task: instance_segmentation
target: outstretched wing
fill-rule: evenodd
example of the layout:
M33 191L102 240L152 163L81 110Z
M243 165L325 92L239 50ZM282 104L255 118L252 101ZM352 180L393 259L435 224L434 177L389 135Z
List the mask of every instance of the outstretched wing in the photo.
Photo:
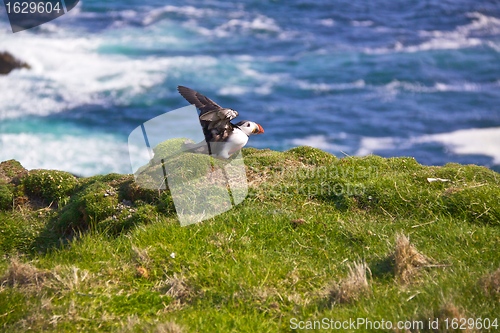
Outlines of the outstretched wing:
M178 86L178 91L190 104L194 104L201 112L201 114L208 112L217 110L223 108L207 97L201 94L194 90L184 86Z
M233 119L238 116L237 111L222 107L207 97L190 88L182 86L178 86L179 93L190 103L195 105L200 111L199 119L207 142L224 141L233 130L233 125L229 122Z

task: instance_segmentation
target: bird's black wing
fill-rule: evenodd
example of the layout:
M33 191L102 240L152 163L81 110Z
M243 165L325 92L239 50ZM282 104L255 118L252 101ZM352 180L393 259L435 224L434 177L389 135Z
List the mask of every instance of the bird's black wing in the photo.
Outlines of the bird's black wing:
M218 110L223 108L207 97L201 94L194 90L184 86L178 86L178 91L190 104L194 104L201 112L200 116L208 112Z
M224 108L219 105L207 97L190 88L183 86L178 86L179 93L190 103L195 105L200 111L199 117L201 126L202 126L206 142L209 144L209 153L212 154L210 146L210 142L218 142L226 140L229 135L233 132L234 126L229 122L239 114L235 110Z

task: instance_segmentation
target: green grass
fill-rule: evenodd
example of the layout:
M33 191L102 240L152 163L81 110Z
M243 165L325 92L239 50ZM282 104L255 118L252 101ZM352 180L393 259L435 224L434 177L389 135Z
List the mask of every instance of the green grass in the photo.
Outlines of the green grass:
M374 156L339 159L318 149L299 147L283 153L266 150L244 149L250 187L248 198L234 209L204 222L184 227L179 226L170 193L141 189L130 175L111 175L77 179L68 174L55 171L26 171L14 161L0 163L0 299L0 329L6 332L104 332L291 332L290 322L332 319L341 321L363 317L373 321L423 320L452 317L500 319L500 273L496 273L500 266L500 175L483 167L453 164L440 167L424 167L411 158L383 158ZM395 272L394 252L397 234L407 235L417 252L428 258L431 264L418 267L408 283L402 283ZM328 296L332 286L347 285L350 268L356 262L366 262L368 290L345 302ZM441 178L449 181L428 182L427 178Z

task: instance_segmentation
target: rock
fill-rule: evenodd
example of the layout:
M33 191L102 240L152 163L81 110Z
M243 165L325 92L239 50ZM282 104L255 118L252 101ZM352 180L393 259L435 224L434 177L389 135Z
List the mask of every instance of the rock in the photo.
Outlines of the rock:
M11 54L8 52L0 52L0 75L4 75L8 74L13 70L19 68L23 68L30 69L31 67L30 65L17 59Z
M13 160L8 160L10 161L5 161L0 163L0 184L5 183L5 184L10 183L17 185L21 182L18 180L29 172L17 161Z

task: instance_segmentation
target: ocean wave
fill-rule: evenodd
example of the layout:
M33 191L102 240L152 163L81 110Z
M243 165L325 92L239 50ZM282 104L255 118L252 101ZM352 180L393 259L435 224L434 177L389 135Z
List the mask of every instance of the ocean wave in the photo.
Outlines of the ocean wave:
M364 80L360 79L353 82L345 83L314 83L304 80L298 80L296 83L300 89L305 90L312 90L317 92L321 92L338 91L342 90L361 89L366 87L366 84Z
M419 35L423 37L443 38L448 39L460 38L462 36L469 36L473 35L478 36L494 36L500 34L500 19L495 17L485 15L476 11L471 13L467 13L466 16L474 20L470 23L465 25L459 26L454 30L450 31L440 31L436 30L432 31L420 31Z
M190 18L204 18L204 17L216 15L218 12L214 10L206 8L200 8L192 6L179 6L167 5L160 8L156 8L151 10L145 14L142 20L142 25L150 25L159 21L171 14L181 15Z
M364 156L376 153L377 152L383 150L395 149L398 142L398 140L394 138L390 137L363 137L360 141L358 150L356 151L355 155L360 156Z
M460 130L447 133L428 135L413 139L413 143L439 142L447 147L450 152L460 155L484 155L492 158L494 164L500 164L500 149L499 145L500 141L500 127L496 127L494 128L476 128Z
M225 86L218 90L218 94L224 96L242 96L250 93L254 93L260 95L270 95L273 91L273 83L268 83L255 87L253 86L251 87L239 85L235 85L233 84L229 86Z
M492 128L476 128L459 130L446 133L426 135L410 138L405 138L381 137L377 138L371 137L363 137L360 142L356 155L363 156L383 150L409 149L416 145L426 143L439 143L445 146L450 153L458 155L484 155L492 158L494 165L500 165L500 151L499 147L500 137L500 127Z
M434 38L416 45L405 45L398 41L391 47L369 48L364 48L363 52L367 54L371 54L375 55L397 53L413 53L430 51L435 50L454 50L475 47L488 44L478 38L471 38L464 36L457 36L453 38Z
M15 159L28 169L39 168L64 170L82 176L89 176L114 172L119 173L131 173L131 169L127 143L120 140L114 136L106 134L92 137L86 136L42 134L19 133L21 134L0 134L0 160Z
M335 25L335 21L333 19L329 18L325 19L322 19L318 21L320 25L326 26L327 27L331 27Z
M398 41L392 47L364 48L363 52L369 54L411 53L422 52L434 50L451 50L468 48L480 46L490 47L496 49L497 44L480 37L497 36L500 34L500 19L477 12L467 13L467 17L472 19L471 23L457 27L453 30L449 31L419 31L418 35L425 40L419 44L413 45L405 45Z
M448 83L440 82L436 82L432 85L427 85L417 82L410 82L397 80L393 80L388 83L381 85L368 84L362 79L360 79L352 82L342 83L315 83L305 80L298 80L295 82L298 87L303 90L310 90L318 92L325 92L349 90L360 89L377 92L382 94L387 97L394 96L401 92L426 93L455 92L476 92L488 90L497 90L500 86L500 81L490 83L458 82L452 82Z
M351 25L357 27L366 27L373 26L374 24L374 22L370 20L365 20L357 21L359 20L354 20L350 22Z
M486 83L477 83L462 81L464 82L449 82L451 83L436 82L431 86L422 84L417 82L414 83L410 82L395 80L392 81L382 86L368 86L371 88L379 90L392 95L399 93L397 92L405 91L419 93L429 93L452 92L474 92L498 89L500 82Z
M253 83L250 85L246 85L238 84L238 82L232 82L228 84L224 81L222 87L218 90L218 94L229 96L244 95L250 93L254 93L260 95L268 95L272 93L275 86L290 79L289 75L285 73L273 73L273 74L261 72L252 67L254 61L256 61L254 57L248 56L237 56L235 59L235 68L240 74L240 80Z
M297 36L297 33L293 31L283 30L273 18L260 14L253 16L245 13L243 17L229 19L228 21L213 28L206 27L199 24L198 20L193 20L186 22L186 26L190 27L201 35L206 37L225 38L237 36L244 34L250 34L260 36L267 36L271 35L278 38L280 40L290 40Z
M32 66L32 70L19 70L0 78L0 88L3 97L0 101L0 119L13 118L29 115L44 116L87 104L110 105L128 104L134 98L143 94L151 88L163 82L168 74L177 74L202 68L211 67L217 63L216 59L203 55L187 57L180 56L170 57L157 57L151 56L135 59L122 55L98 54L99 47L108 43L106 37L80 38L60 37L56 38L26 33L15 37L7 34L2 46Z
M296 146L308 146L332 152L340 152L347 149L348 147L342 145L338 145L330 142L328 137L325 135L311 135L303 138L296 138L291 140L291 143Z

